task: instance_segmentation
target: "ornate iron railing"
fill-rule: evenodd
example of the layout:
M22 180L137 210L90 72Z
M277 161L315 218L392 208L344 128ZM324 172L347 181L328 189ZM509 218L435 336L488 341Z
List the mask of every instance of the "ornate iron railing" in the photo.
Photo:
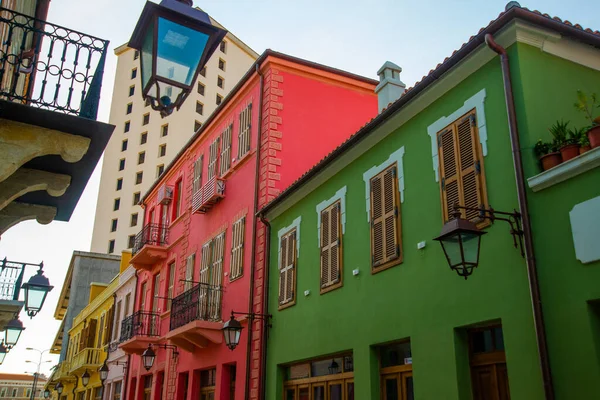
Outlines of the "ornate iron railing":
M151 244L149 245L163 246L167 245L168 241L168 229L166 226L157 224L149 224L144 226L142 230L135 236L134 246L132 250L132 254L136 254L144 245Z
M95 37L22 14L0 6L0 98L54 111L62 112L96 120L106 55L109 42Z
M154 313L143 311L138 311L122 320L121 327L120 343L130 339L135 336L144 336L157 337L159 336L160 320L159 315Z
M170 324L170 330L175 329L195 320L216 321L221 321L222 287L200 283L192 288L176 297L172 301Z
M23 277L24 270L26 265L31 265L33 264L9 261L5 258L0 261L0 300L18 300Z

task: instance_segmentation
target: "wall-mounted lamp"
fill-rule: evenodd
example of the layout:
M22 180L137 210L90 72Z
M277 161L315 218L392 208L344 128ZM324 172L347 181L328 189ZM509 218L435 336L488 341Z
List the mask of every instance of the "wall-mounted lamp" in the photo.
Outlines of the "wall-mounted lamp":
M492 208L487 209L483 208L474 208L457 205L454 206L453 218L443 226L439 236L433 239L440 242L450 268L466 279L472 274L474 268L478 267L480 248L480 244L481 236L488 233L480 230L473 222L463 218L460 210L473 211L479 211L479 217L483 219L487 219L491 221L500 220L509 223L511 229L510 232L513 237L514 248L520 248L521 255L524 257L523 241L523 232L521 228L521 214L515 210L513 213L497 211Z
M167 349L171 349L173 352L173 359L179 355L177 346L165 344L149 344L147 349L143 352L142 356L142 360L144 368L148 371L151 369L154 363L156 356L155 352L153 351L152 347Z
M251 322L255 319L263 320L267 321L267 326L270 327L269 321L272 316L271 314L247 313L238 312L232 311L231 314L230 320L225 322L222 329L227 347L232 351L236 348L239 343L241 332L243 328L240 322L236 319L234 315L244 315L248 316Z

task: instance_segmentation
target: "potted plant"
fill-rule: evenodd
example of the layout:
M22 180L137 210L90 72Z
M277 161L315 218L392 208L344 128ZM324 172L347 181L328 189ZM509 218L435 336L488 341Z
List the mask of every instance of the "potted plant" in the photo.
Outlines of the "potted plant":
M579 141L580 148L579 149L580 154L582 154L592 149L590 143L589 138L586 133L586 129L582 128L581 130L585 133L584 134L580 136Z
M568 129L569 121L565 122L562 120L557 122L548 129L554 138L554 142L557 146L561 154L562 161L566 161L579 155L579 145L577 140L578 139L572 136L572 130Z
M553 143L543 142L540 138L534 147L534 151L541 163L543 171L545 171L558 165L562 162L561 154L556 150L556 145Z
M578 101L575 104L576 109L584 113L585 117L590 121L591 125L587 131L587 135L592 149L600 146L600 115L595 116L595 109L600 108L600 104L598 104L596 94L592 93L589 97L582 91L578 89L577 94Z

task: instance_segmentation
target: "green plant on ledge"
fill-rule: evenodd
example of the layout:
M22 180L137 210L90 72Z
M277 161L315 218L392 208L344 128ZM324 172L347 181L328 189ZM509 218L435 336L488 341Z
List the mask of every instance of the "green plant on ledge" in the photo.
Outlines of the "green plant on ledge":
M535 144L534 148L534 152L537 157L540 158L546 155L557 151L556 145L554 143L550 142L543 142L540 138L536 144Z
M569 136L569 130L568 126L570 121L565 122L562 120L558 121L549 128L549 130L552 135L554 139L554 143L560 148L560 147L565 145L574 143Z
M593 93L588 96L586 93L580 90L577 90L577 101L574 105L576 109L584 113L586 118L589 120L592 126L600 125L600 116L594 116L596 112L595 109L600 108L600 104L597 104L597 97L596 93Z

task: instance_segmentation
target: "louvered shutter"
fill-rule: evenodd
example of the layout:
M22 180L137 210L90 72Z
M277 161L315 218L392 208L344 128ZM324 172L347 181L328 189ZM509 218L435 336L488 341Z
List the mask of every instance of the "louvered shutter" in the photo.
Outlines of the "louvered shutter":
M185 279L184 290L187 291L191 289L193 285L194 272L195 260L195 252L187 257L186 262Z
M232 245L231 258L230 279L234 279L242 275L243 266L244 248L245 222L245 216L234 223L232 229Z
M99 348L104 344L103 340L103 336L105 336L104 330L105 328L105 324L106 316L107 315L103 314L100 319L99 329L98 330L97 341L96 346L93 347Z
M213 242L212 257L211 285L218 286L222 286L223 269L224 247L225 231L214 238Z
M106 331L104 337L103 345L107 345L110 341L110 339L113 335L114 320L115 314L115 305L113 304L109 310L107 315L106 326Z
M280 274L279 279L279 305L284 304L285 300L285 289L287 270L285 268L287 260L287 250L288 236L282 236L280 243L280 261L279 270Z
M87 336L88 328L86 325L80 333L79 340L79 344L78 348L77 353L83 350L85 347L87 343Z
M213 142L209 147L209 157L208 170L207 181L218 175L218 169L217 171L219 156L219 147L220 139L218 138L213 141Z
M287 243L288 248L287 251L287 258L286 267L288 270L286 275L285 292L285 303L290 302L294 300L295 284L295 272L296 260L296 239L297 241L295 229L289 236Z
M453 219L454 204L458 204L466 207L479 208L485 207L486 201L486 196L481 165L481 160L477 135L475 113L471 113L463 117L438 134L438 141L440 165L442 209L444 222ZM461 210L462 216L474 222L480 222L479 211L475 210Z
M476 124L475 119L475 115L471 114L457 123L456 127L458 140L458 144L462 191L463 197L463 206L480 209L484 206L482 189L483 187L482 183L481 164L478 156L479 152L475 129ZM479 220L479 211L475 210L466 210L466 218L476 222Z
M193 192L194 194L200 190L202 185L202 177L203 159L203 155L200 155L196 160L194 163L193 187Z
M240 114L239 122L238 145L238 159L242 157L249 152L250 148L251 117L252 104L249 104Z
M321 288L325 288L339 282L340 278L341 247L340 224L340 214L341 206L339 201L321 212Z
M232 135L233 126L229 125L223 132L221 135L221 143L220 166L220 173L221 175L228 171L231 165L231 161L232 157L231 155Z
M201 253L201 261L200 278L200 282L204 284L210 284L210 276L211 254L211 241L210 241L203 245Z
M86 347L89 348L94 348L95 346L95 341L97 326L97 320L95 319L90 319L88 323L88 328L86 342Z
M399 222L398 193L397 186L396 167L393 165L371 179L371 229L372 263L373 268L400 257Z

